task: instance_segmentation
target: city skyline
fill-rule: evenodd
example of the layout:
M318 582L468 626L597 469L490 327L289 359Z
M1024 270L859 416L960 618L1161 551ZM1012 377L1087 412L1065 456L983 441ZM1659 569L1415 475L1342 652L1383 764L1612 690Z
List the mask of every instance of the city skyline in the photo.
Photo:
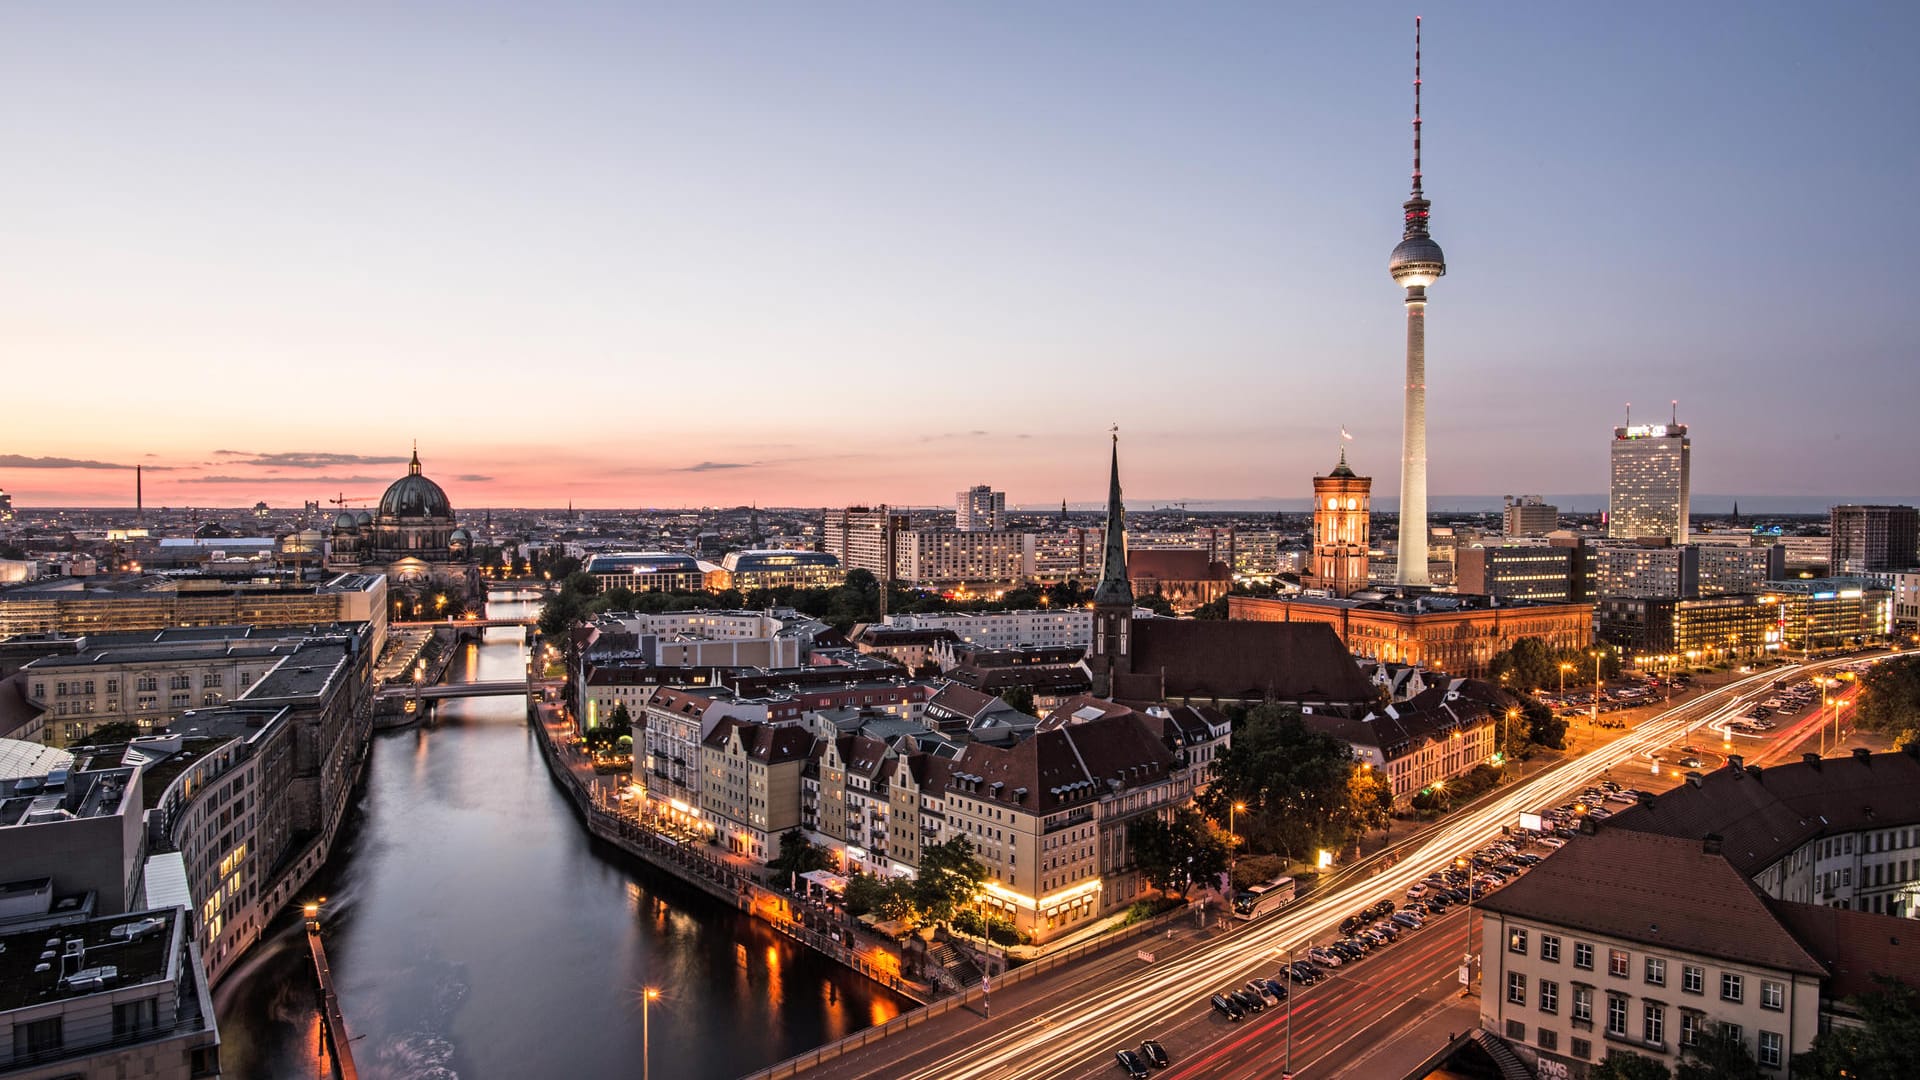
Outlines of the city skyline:
M1406 32L1414 9L1284 15L1248 8L1183 15L1070 7L1012 23L977 11L828 19L777 12L644 14L577 6L545 16L334 11L254 18L35 10L0 15L0 86L43 104L0 119L16 157L0 188L18 217L1 281L0 355L49 389L48 406L15 414L0 477L19 505L130 505L133 464L145 464L148 506L275 504L376 493L403 471L410 439L462 506L939 504L981 479L1007 489L1009 505L1098 504L1095 437L1116 420L1128 435L1136 505L1302 500L1352 429L1355 468L1380 478L1379 509L1393 509L1402 332L1382 270L1406 176ZM1428 19L1427 169L1457 267L1434 333L1429 459L1436 511L1456 492L1605 491L1607 459L1594 448L1632 400L1658 416L1672 397L1698 439L1697 490L1821 498L1835 474L1876 500L1913 501L1902 465L1916 447L1898 408L1914 389L1897 247L1877 239L1917 153L1901 140L1898 48L1920 17L1889 4L1838 20L1791 8L1662 12L1657 38L1630 9L1597 23L1560 11ZM1728 269L1731 236L1780 248L1768 262Z

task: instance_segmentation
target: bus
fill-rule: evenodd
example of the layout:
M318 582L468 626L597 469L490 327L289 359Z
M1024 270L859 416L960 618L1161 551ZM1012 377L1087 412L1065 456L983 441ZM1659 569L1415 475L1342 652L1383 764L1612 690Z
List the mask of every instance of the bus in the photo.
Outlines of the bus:
M1250 921L1272 912L1289 903L1296 898L1296 881L1290 876L1283 875L1261 884L1257 884L1235 894L1233 905L1235 918L1245 921Z

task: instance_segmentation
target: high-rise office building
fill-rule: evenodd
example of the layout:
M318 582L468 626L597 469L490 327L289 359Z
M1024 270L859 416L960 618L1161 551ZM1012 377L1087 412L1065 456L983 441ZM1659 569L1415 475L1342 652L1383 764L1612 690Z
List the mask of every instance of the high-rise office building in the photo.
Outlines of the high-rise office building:
M1831 568L1836 575L1908 569L1920 564L1915 545L1920 541L1920 512L1910 506L1870 505L1840 505L1830 508Z
M1675 544L1688 544L1690 504L1690 443L1687 426L1674 423L1663 425L1631 425L1615 428L1611 446L1611 479L1609 491L1608 537L1616 539L1666 538Z
M961 531L984 531L1000 529L1004 526L1005 505L1005 492L992 490L988 485L982 484L957 493L956 498L956 528Z
M1357 475L1349 466L1343 448L1338 465L1325 476L1316 476L1313 480L1315 506L1312 545L1312 573L1303 580L1304 586L1328 590L1335 597L1345 597L1368 586L1368 569L1371 478Z
M891 512L885 505L876 508L857 506L825 512L822 533L822 550L835 556L846 571L864 569L883 581L895 580L897 573L899 536L909 528L908 516Z
M1540 495L1523 495L1518 497L1506 496L1503 514L1503 534L1508 537L1535 537L1542 536L1558 528L1558 506L1545 503Z
M1416 44L1413 123L1414 147L1411 196L1403 205L1404 237L1390 255L1389 274L1405 291L1407 333L1403 444L1396 585L1422 587L1429 583L1427 535L1426 381L1424 343L1426 288L1446 272L1441 247L1429 235L1430 202L1423 197L1421 164L1420 65L1420 20L1416 16Z

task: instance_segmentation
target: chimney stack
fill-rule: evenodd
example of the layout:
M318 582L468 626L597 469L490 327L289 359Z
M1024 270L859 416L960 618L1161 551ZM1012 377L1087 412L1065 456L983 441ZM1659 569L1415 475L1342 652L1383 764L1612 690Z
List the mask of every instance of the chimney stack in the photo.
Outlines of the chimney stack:
M1856 747L1852 749L1852 755L1855 761L1871 766L1872 753L1867 747Z
M144 517L143 490L143 466L136 463L136 521L142 521Z
M1727 755L1727 761L1730 768L1733 772L1738 773L1742 770L1744 762L1741 755L1733 754L1735 755Z
M1640 791L1636 797L1637 805L1644 808L1651 808L1654 804L1656 797L1653 793L1645 791Z
M1820 754L1813 752L1807 752L1802 755L1803 763L1809 766L1816 771L1820 771L1822 759Z
M1703 837L1703 853L1710 855L1717 855L1721 853L1723 837L1716 833L1709 833Z
M1697 771L1690 771L1685 774L1686 782L1691 786L1697 788L1701 787L1704 775Z

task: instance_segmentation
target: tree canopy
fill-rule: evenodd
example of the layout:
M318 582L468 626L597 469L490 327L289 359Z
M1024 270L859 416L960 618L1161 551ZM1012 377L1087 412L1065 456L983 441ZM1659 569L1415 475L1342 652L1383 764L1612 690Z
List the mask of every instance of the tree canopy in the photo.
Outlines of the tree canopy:
M1344 741L1308 728L1295 708L1269 703L1252 708L1233 731L1231 744L1213 762L1213 781L1195 802L1217 823L1234 822L1234 830L1249 850L1299 857L1316 847L1341 847L1358 832L1384 824L1390 797L1381 777L1371 781L1353 775L1364 771Z
M1191 808L1180 808L1170 822L1152 816L1142 817L1129 824L1128 835L1135 861L1155 887L1183 898L1196 881L1214 881L1228 868L1230 856L1227 837L1216 832L1200 814Z
M974 856L974 847L965 836L958 837L922 848L918 874L914 884L914 901L929 921L938 924L949 922L959 907L972 901L986 878L987 867Z
M1605 1058L1588 1072L1588 1080L1668 1080L1673 1075L1666 1065L1654 1059L1630 1051L1612 1050L1607 1053Z
M1860 1078L1901 1077L1911 1075L1916 1046L1920 1048L1920 990L1891 977L1876 977L1879 989L1848 1001L1863 1021L1859 1027L1837 1024L1815 1037L1809 1050L1792 1059L1792 1075L1813 1080L1839 1080L1843 1077Z
M1903 747L1920 737L1920 657L1903 657L1874 664L1860 680L1860 689L1855 707L1855 721L1860 728L1892 735L1896 748Z
M808 841L799 827L784 832L780 837L778 854L768 862L769 868L784 874L796 875L818 870L828 869L832 864L831 855L827 850Z

